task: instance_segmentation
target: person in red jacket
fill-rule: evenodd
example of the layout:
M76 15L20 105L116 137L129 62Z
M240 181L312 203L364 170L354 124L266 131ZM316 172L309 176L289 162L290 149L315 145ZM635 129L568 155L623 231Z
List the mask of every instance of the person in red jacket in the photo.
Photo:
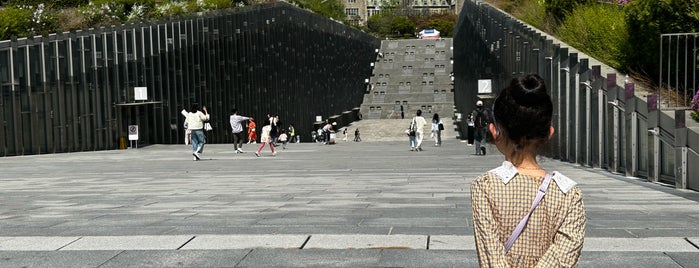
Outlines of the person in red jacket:
M257 139L256 124L253 117L250 117L247 125L248 131L248 144L250 143L255 144Z

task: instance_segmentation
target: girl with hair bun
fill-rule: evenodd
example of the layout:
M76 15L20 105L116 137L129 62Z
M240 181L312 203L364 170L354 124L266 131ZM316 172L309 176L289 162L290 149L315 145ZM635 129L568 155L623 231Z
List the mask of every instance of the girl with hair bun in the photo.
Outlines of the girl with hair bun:
M549 141L555 131L551 123L553 111L553 105L542 78L535 74L512 78L510 85L501 92L494 102L491 110L494 123L488 124L488 130L493 137L498 150L505 156L505 160L500 167L495 168L476 178L471 184L472 203L475 239L480 267L574 267L578 265L583 244L586 219L581 192L573 180L556 171L549 173L537 162L537 152L539 147Z

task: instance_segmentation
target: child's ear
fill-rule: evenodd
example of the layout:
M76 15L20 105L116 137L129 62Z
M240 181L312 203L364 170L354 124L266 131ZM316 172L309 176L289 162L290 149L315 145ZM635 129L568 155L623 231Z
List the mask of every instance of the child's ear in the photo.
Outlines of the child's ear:
M494 123L490 123L488 126L488 129L492 136L494 140L497 140L499 136L499 132L497 128Z
M555 132L555 128L552 126L551 125L549 132L549 134L548 139L550 140L553 136Z

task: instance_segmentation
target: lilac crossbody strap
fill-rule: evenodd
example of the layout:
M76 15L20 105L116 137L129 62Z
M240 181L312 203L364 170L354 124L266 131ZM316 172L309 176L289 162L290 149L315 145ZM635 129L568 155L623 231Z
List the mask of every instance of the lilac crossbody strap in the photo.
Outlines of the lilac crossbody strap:
M551 173L547 173L544 180L540 186L539 186L537 194L535 199L533 202L529 211L521 220L505 244L505 253L509 252L514 243L517 239L525 226L529 218L533 211L538 205L543 198L546 193L551 180L553 175Z

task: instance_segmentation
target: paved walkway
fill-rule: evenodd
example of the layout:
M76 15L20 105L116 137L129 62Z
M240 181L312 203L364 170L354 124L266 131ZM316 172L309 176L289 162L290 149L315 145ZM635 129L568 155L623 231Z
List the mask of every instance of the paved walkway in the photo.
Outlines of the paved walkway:
M206 145L205 160L194 162L185 145L156 145L138 149L0 158L0 267L476 267L477 263L473 242L469 182L475 177L504 160L500 154L490 154L484 157L472 155L474 148L453 139L445 139L442 148L426 143L424 152L410 152L406 142L341 142L335 145L291 144L274 158L267 148L259 159L251 153L234 154L230 145ZM543 165L551 170L558 170L579 182L583 191L588 220L581 267L699 267L699 194L611 174L605 171L584 168L544 158Z

